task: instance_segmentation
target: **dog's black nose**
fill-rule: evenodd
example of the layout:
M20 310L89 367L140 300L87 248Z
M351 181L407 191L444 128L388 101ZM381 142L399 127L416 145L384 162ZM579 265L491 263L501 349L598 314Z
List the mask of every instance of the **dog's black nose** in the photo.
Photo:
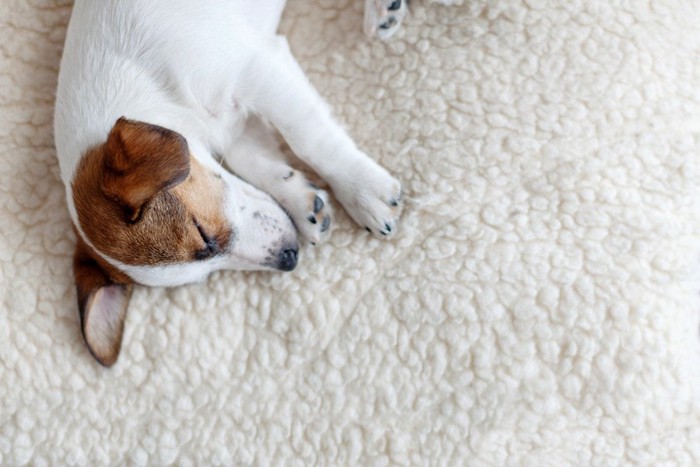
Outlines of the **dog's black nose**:
M287 249L283 250L279 258L279 262L278 269L285 271L291 271L296 267L297 263L297 249Z

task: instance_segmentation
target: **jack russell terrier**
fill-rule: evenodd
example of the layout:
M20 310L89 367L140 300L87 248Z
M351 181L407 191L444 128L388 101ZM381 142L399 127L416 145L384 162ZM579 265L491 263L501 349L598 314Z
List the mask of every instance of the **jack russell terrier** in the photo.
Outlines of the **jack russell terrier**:
M393 236L402 207L400 183L362 151L332 117L328 108L291 54L285 39L275 34L286 0L76 0L66 37L57 90L54 129L61 176L66 187L67 203L77 239L74 268L82 332L91 353L103 366L113 365L119 355L127 306L132 285L172 286L204 280L211 272L222 269L291 271L297 264L299 238L316 244L328 233L331 215L327 193L307 181L304 175L287 164L271 127L280 132L293 152L327 182L339 202L356 222L381 238ZM236 176L220 165L223 159Z

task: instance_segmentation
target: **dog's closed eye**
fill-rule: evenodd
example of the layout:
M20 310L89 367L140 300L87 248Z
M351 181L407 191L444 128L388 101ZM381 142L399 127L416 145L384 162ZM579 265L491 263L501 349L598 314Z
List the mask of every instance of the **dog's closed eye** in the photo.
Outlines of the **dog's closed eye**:
M220 252L220 248L218 243L216 239L208 236L199 222L194 218L192 218L193 222L199 233L205 245L205 248L200 250L196 251L194 256L196 260L204 260L210 258L214 256Z

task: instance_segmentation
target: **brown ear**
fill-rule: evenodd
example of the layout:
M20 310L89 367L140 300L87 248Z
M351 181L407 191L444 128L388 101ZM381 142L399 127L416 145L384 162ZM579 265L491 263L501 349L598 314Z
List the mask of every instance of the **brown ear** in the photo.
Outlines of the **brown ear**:
M132 285L128 283L129 279L116 271L110 275L106 270L110 266L102 264L92 256L90 248L78 237L73 263L81 322L83 336L91 353L101 364L108 367L113 365L117 359L120 351L128 302L132 291Z
M189 151L185 138L178 133L165 128L143 122L131 121L121 117L115 124L108 137L105 149L103 189L106 195L117 200L124 206L127 219L131 222L136 222L140 217L143 207L160 191L169 189L185 180L189 174L190 166Z

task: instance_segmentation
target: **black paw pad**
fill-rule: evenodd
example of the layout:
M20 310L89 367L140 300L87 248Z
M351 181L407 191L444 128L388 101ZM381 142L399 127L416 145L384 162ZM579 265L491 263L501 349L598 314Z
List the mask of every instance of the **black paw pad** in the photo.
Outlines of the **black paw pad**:
M314 215L309 215L307 218L307 220L313 224L316 224L317 222L317 221Z
M313 206L313 210L314 214L318 213L324 206L324 203L322 199L318 196L317 195L314 199Z
M331 223L331 219L330 216L325 216L322 222L321 228L321 232L323 232L327 231Z
M394 0L388 8L389 11L395 11L400 9L401 8L402 0Z
M379 25L379 28L385 30L390 28L397 24L397 21L394 16L390 17L384 22Z

